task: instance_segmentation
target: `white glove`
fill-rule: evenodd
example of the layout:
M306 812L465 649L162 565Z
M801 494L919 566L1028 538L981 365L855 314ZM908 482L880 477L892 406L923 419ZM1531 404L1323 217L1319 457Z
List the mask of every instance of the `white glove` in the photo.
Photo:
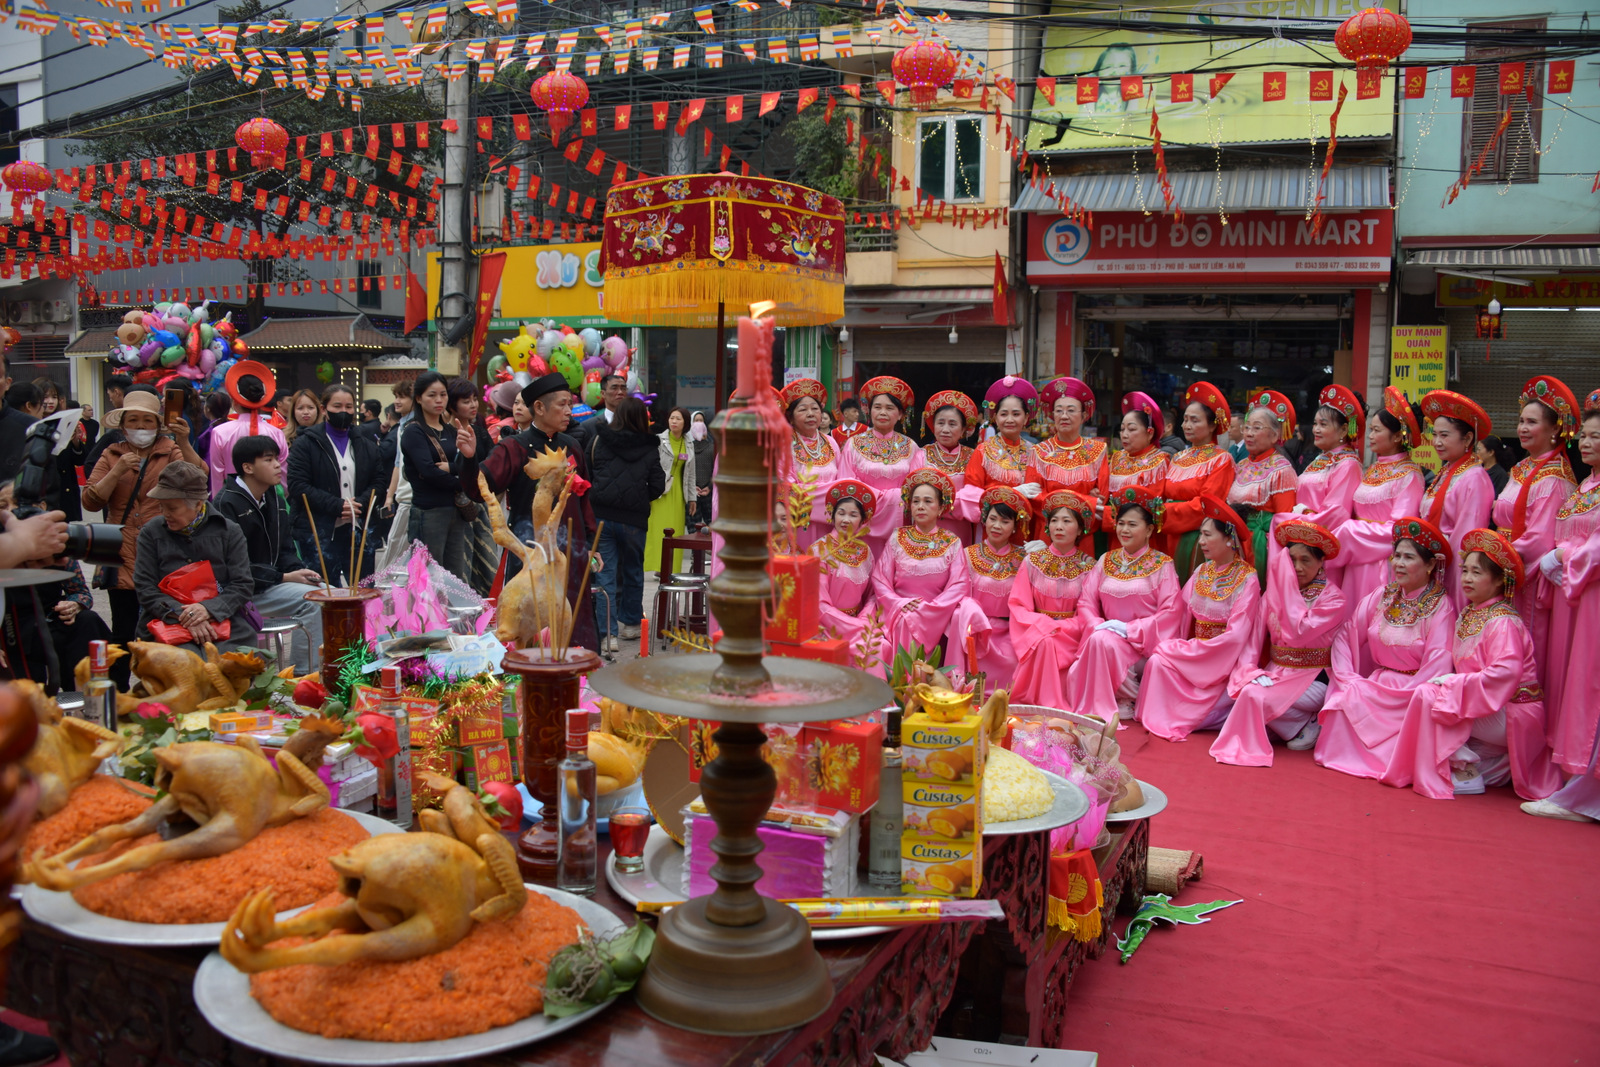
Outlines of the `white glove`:
M1266 675L1261 675L1251 680L1253 683L1263 687L1270 687L1275 684L1274 680L1270 677Z
M1021 495L1030 500L1037 498L1042 492L1043 487L1038 483L1033 483L1029 482L1017 486L1017 490Z
M1095 628L1098 631L1105 630L1109 630L1115 633L1124 639L1128 639L1128 628L1126 622L1119 620L1106 620L1097 624Z
M1023 545L1025 554L1031 555L1036 552L1041 551L1047 547L1047 542L1040 540L1030 540Z
M1311 513L1312 509L1304 504L1298 503L1291 509L1293 514L1307 514Z
M1558 587L1564 584L1564 574L1559 548L1555 548L1546 553L1539 559L1538 564L1539 569L1550 582Z
M1452 676L1447 674L1435 677L1429 680L1429 684L1443 684L1449 681Z

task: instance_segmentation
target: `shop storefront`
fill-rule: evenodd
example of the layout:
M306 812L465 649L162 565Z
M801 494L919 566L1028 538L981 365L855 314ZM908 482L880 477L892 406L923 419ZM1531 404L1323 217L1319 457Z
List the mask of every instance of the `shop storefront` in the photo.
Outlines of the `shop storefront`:
M1393 236L1392 210L1385 208L1331 211L1313 223L1302 211L1258 210L1173 216L1131 211L1095 211L1091 225L1053 214L1029 214L1027 278L1041 294L1040 373L1072 373L1084 378L1102 395L1101 410L1112 411L1123 392L1140 389L1165 402L1196 378L1211 380L1235 400L1257 386L1279 389L1303 406L1329 381L1370 393L1385 371L1386 300Z
M979 400L992 382L1010 371L1020 373L1019 338L1014 330L995 325L993 289L967 288L852 290L846 294L845 332L841 347L848 350L855 385L879 375L892 375L906 381L920 399L942 389L957 389Z

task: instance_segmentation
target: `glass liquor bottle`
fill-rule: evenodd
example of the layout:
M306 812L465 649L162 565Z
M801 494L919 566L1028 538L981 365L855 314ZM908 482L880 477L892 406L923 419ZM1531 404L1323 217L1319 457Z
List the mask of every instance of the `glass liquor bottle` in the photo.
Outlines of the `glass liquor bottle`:
M90 677L86 687L84 717L115 733L119 732L117 708L117 692L115 684L109 677L108 641L94 640L89 643ZM115 754L100 763L98 773L120 776L120 762Z
M871 812L869 833L868 882L876 890L898 895L901 885L901 841L903 818L901 732L902 711L896 709L887 713L886 719L879 799Z
M403 691L399 666L380 667L380 697L379 712L394 720L398 749L395 755L385 760L379 769L379 787L377 801L377 814L403 828L410 828L414 816L412 798L413 767L409 736L409 718L403 703Z
M559 813L559 833L556 887L561 890L582 895L593 895L597 879L597 833L596 820L597 768L587 754L589 713L582 709L569 709L566 714L566 755L557 768L557 802Z

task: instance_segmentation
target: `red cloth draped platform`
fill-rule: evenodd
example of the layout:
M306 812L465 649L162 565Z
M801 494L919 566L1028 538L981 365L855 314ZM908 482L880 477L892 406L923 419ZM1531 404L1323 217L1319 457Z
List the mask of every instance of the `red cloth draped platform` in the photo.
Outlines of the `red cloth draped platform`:
M1317 767L1310 753L1277 749L1272 769L1220 766L1208 755L1211 732L1182 743L1166 743L1133 724L1118 735L1130 767L1170 796L1170 807L1152 821L1152 845L1201 851L1206 875L1179 894L1176 903L1242 898L1244 904L1212 914L1207 926L1157 926L1126 966L1112 953L1078 973L1069 1000L1065 1047L1099 1051L1101 1067L1234 1067L1238 1064L1493 1067L1600 1063L1600 826L1528 817L1509 788L1441 802Z

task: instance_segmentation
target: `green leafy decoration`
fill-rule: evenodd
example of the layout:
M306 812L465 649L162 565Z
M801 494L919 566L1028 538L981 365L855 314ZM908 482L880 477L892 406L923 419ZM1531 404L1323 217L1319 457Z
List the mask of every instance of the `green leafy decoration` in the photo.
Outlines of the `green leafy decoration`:
M1237 904L1242 900L1221 900L1180 906L1171 904L1171 897L1165 894L1148 894L1144 898L1139 911L1126 928L1126 936L1117 938L1121 963L1127 963L1159 919L1177 925L1197 925L1209 922L1208 914Z

